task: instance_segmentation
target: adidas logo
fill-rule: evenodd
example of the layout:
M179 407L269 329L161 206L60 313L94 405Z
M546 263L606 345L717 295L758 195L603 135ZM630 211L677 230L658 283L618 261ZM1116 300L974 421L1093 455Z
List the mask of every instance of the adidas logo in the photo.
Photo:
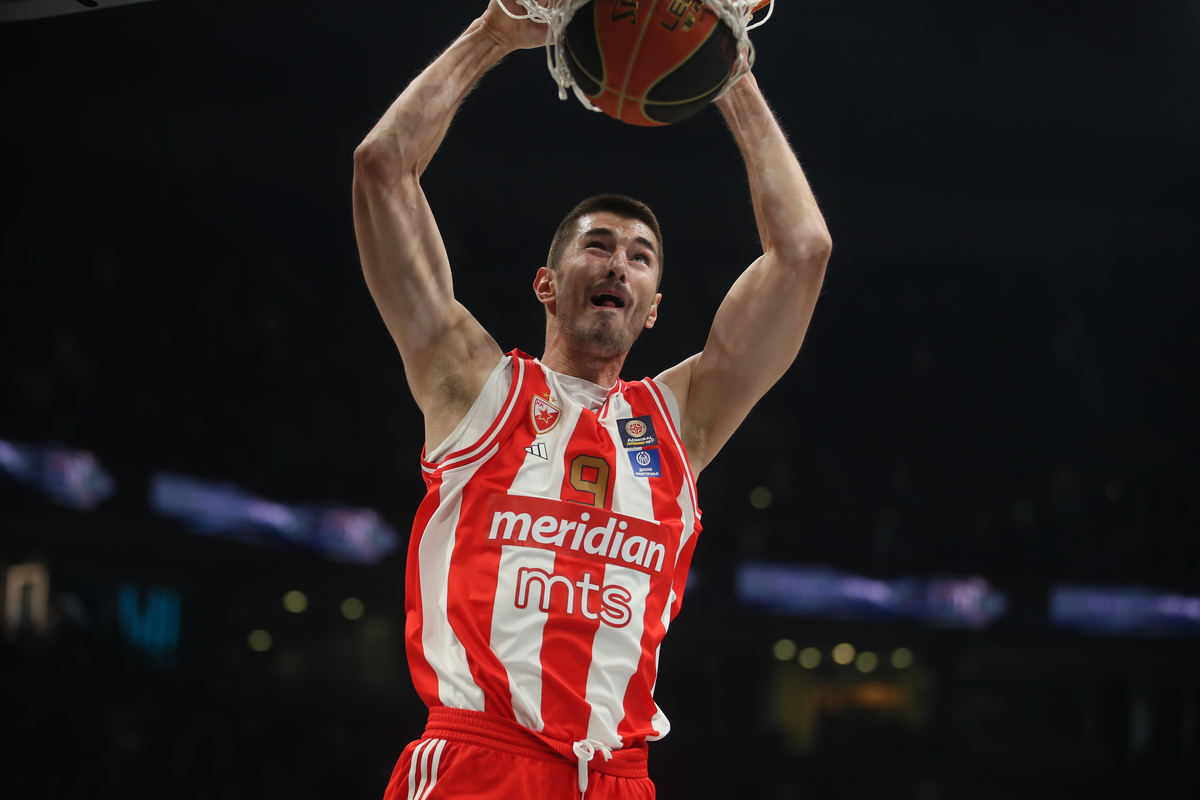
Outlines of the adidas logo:
M523 449L530 454L545 460L548 460L548 448L544 442L537 442L534 444Z

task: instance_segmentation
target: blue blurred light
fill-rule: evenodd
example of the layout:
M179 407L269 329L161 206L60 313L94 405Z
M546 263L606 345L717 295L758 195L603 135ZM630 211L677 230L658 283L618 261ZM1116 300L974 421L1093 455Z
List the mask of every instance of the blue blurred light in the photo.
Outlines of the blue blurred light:
M375 563L398 548L399 536L372 509L356 509L333 506L287 505L257 498L234 485L210 482L160 471L153 476L151 486L151 505L158 513L184 521L196 531L249 542L276 541L306 547L338 559L367 564Z
M980 577L960 578L946 577L924 580L908 577L891 580L878 580L840 572L829 568L746 562L739 566L736 577L736 592L739 600L779 613L845 619L873 620L908 618L949 627L985 628L1006 611L1006 598Z
M113 494L115 486L113 479L99 464L90 452L53 446L42 446L21 445L0 440L0 472L5 473L20 483L37 488L57 503L88 511Z
M167 662L175 655L179 641L180 617L180 599L177 593L170 590L154 587L147 590L145 608L141 607L138 588L134 584L126 583L121 586L119 592L118 614L120 631L124 638L159 662Z
M1200 598L1157 592L1144 587L1126 587L1120 588L1061 584L1052 589L1050 601L1050 618L1053 623L1061 626L1112 634L1164 634L1175 633L1200 634Z

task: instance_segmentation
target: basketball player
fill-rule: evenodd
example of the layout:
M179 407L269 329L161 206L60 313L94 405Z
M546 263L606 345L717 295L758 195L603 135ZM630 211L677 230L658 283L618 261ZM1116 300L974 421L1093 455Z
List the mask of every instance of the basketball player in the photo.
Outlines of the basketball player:
M797 355L822 283L832 241L798 162L749 73L717 102L745 158L763 254L740 275L720 307L703 350L650 380L623 382L620 369L635 338L658 322L664 242L652 211L637 201L610 195L586 200L562 221L532 288L546 315L546 339L541 360L515 350L507 355L453 295L450 263L419 181L461 101L485 72L513 50L544 45L545 27L510 19L492 0L484 14L405 89L355 152L354 217L365 278L403 359L409 386L424 416L426 497L417 514L409 547L406 583L406 643L413 682L430 711L426 734L403 751L385 798L653 798L655 790L646 772L646 742L666 735L669 722L652 699L660 642L679 607L700 522L694 480Z

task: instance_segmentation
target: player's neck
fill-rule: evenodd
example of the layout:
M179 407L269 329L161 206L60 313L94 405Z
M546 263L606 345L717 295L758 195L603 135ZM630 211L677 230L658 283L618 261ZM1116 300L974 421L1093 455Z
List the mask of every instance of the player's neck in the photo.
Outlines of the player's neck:
M608 389L617 383L627 352L615 356L599 356L583 353L573 352L564 347L561 340L555 341L548 341L544 354L539 361L554 372L584 379Z

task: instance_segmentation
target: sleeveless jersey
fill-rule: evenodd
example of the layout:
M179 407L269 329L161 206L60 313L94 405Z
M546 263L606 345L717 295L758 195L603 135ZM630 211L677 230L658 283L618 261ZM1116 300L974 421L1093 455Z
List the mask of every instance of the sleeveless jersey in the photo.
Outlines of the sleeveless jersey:
M427 706L467 709L500 715L564 744L588 738L615 750L663 737L670 726L653 699L660 642L678 611L700 523L693 478L671 409L674 401L666 387L650 379L632 383L618 381L595 411L573 399L569 380L515 350L501 364L512 375L507 397L485 391L470 414L492 421L482 435L434 463L422 459L428 491L418 511L409 545L406 580L406 646L414 685Z

